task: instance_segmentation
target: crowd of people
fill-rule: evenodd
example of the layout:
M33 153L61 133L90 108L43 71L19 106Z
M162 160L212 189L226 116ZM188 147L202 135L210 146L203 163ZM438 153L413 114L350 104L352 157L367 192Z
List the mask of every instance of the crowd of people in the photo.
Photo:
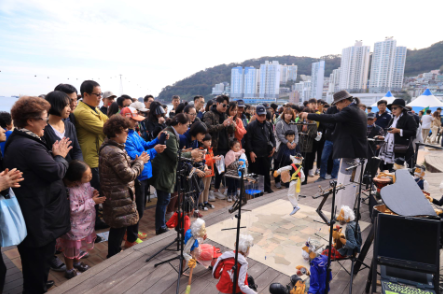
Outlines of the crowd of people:
M139 231L139 223L144 214L147 196L152 187L157 198L155 213L155 234L163 234L169 230L166 224L168 213L177 210L176 173L180 156L191 159L202 168L195 169L201 191L194 198L192 213L194 217L202 217L200 210L214 209L212 202L223 200L230 202L237 198L239 186L237 180L226 178L218 167L221 159L228 170L241 157L246 155L249 172L264 176L264 192L272 193L270 172L291 164L289 155L302 154L305 182L319 173L318 181L337 177L340 157L367 157L366 137L379 136L387 141L376 148L387 169L399 155L410 161L413 153L413 142L420 130L425 140L431 131L435 137L441 127L441 109L431 115L429 110L421 118L408 110L403 99L397 99L389 106L385 100L378 101L378 112L374 114L346 91L335 94L332 106L322 100L310 99L301 106L288 103L283 106L265 103L255 106L246 105L243 100L233 101L223 94L209 101L197 94L191 102L181 101L178 95L172 96L172 109L155 100L152 95L145 96L142 102L127 95L118 97L109 91L102 92L101 86L96 81L88 80L82 83L79 92L72 85L61 84L43 97L20 97L9 112L0 112L0 136L1 158L0 189L4 192L13 189L21 208L27 229L27 236L18 247L22 263L25 293L43 293L55 283L48 278L49 269L63 271L69 280L90 267L81 261L101 238L96 234L97 230L109 228L108 258L120 252L123 240L126 248L142 243L147 236L146 232ZM274 185L278 189L288 185L277 177ZM55 256L56 251L63 252L64 263ZM0 265L0 282L4 281L4 272Z

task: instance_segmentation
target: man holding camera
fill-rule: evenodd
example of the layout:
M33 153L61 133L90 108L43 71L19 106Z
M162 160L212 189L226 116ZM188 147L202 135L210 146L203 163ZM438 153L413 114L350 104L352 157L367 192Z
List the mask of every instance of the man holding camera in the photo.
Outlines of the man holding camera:
M272 125L266 122L266 108L262 105L256 106L256 119L251 122L247 127L246 141L245 139L246 146L245 146L250 158L250 170L254 173L261 175L264 175L265 192L272 193L270 181L270 161L275 151L276 141L273 132Z

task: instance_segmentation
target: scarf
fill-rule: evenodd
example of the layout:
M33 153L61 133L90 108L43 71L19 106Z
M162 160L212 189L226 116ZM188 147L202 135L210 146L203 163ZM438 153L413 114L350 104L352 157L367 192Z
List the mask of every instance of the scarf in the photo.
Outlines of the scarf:
M32 132L25 128L15 128L19 131L25 133L30 136L37 138L40 140L42 139L36 134Z
M383 160L385 164L393 164L395 159L394 147L395 143L395 134L391 133L387 133L385 140L386 144L383 145L380 152L379 158ZM396 128L398 121L403 115L403 113L399 116L394 118L392 125L388 128Z

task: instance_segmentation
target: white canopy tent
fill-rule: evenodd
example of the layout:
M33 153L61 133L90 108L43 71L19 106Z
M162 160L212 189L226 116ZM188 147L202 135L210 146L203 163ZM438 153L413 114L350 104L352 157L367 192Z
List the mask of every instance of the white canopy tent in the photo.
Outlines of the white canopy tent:
M377 102L381 100L383 100L387 101L387 104L389 104L395 100L396 98L392 95L391 91L388 91L384 97L383 97L372 105L370 106L374 108L378 107L377 106Z
M433 112L439 107L443 108L443 103L438 100L431 92L429 89L426 89L424 93L410 103L406 105L409 106L416 112L417 112L426 108L429 107Z

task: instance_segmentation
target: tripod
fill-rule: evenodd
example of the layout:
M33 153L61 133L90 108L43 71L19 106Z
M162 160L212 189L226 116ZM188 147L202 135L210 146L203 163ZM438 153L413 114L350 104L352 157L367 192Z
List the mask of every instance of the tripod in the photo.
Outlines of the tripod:
M179 293L180 282L180 278L183 272L183 265L184 257L183 253L184 247L184 222L185 218L184 199L181 202L180 191L183 197L187 194L182 191L181 182L181 177L185 175L186 171L179 166L179 171L178 169L176 175L177 183L176 188L178 200L178 205L177 214L178 212L177 220L178 218L177 227L177 236L174 241L173 241L148 258L145 262L148 262L163 251L168 250L167 248L176 242L177 242L177 250L175 251L180 251L180 254L174 257L164 261L158 263L153 266L155 267L165 263L169 263L178 274L176 290L177 294ZM179 267L178 272L175 268L171 263L172 261L178 259L179 261ZM178 163L180 164L181 160L181 150L179 150L179 159Z

